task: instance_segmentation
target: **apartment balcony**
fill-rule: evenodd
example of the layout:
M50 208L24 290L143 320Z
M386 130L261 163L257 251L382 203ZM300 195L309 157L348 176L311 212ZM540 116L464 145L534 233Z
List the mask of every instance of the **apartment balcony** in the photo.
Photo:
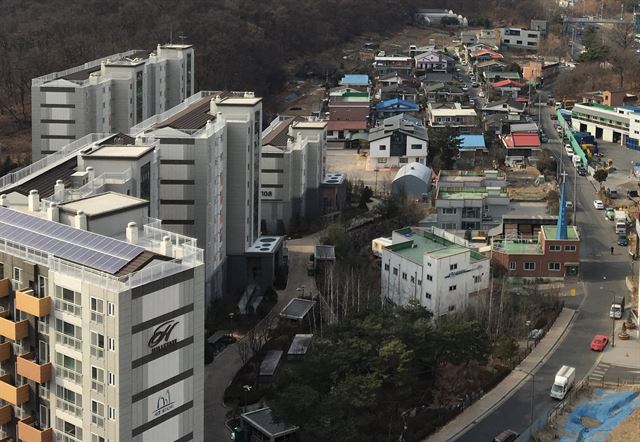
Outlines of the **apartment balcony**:
M40 429L36 424L34 416L18 422L18 439L23 442L53 442L54 438L54 433L52 428Z
M0 362L3 362L7 360L11 357L12 351L12 346L10 342L3 342L5 343L0 343Z
M29 334L29 324L27 320L15 322L10 318L10 311L2 311L0 314L0 335L12 340L17 341L26 338Z
M4 425L9 423L12 421L13 417L13 406L11 405L6 405L1 407L0 408L0 425Z
M50 381L52 376L52 364L49 362L40 365L35 357L35 353L31 352L18 356L16 360L17 374L27 378L40 384Z
M47 296L40 298L35 295L32 289L16 290L16 308L34 316L39 317L47 316L51 310L52 302L51 297Z
M15 387L11 382L11 375L5 375L0 378L0 399L4 400L14 405L21 405L29 400L29 387L27 384Z
M3 298L9 296L11 291L11 282L10 278L2 278L4 279L0 279L0 298Z

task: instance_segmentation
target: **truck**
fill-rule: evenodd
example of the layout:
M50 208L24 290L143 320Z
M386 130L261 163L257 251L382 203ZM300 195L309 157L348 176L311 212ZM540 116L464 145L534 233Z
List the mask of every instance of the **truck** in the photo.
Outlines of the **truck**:
M556 399L563 400L568 392L574 384L575 378L575 368L569 366L563 365L560 369L555 376L554 383L551 389L550 394L551 397Z
M624 295L615 296L610 308L609 317L615 319L621 319L624 312L625 306L625 299Z
M615 234L627 234L627 226L629 222L629 218L626 212L622 210L615 210L614 214L615 228Z

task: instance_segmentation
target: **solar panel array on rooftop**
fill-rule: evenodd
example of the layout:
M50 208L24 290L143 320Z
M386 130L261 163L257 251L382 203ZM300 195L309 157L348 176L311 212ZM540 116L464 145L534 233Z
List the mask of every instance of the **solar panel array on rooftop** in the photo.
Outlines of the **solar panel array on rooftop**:
M42 219L6 208L0 206L0 238L15 242L52 254L57 257L92 268L109 273L114 274L143 252L144 248L105 236L75 228L62 224Z

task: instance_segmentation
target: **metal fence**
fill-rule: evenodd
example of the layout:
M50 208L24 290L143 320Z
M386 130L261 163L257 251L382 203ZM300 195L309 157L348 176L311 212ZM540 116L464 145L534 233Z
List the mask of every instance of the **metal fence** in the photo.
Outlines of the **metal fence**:
M533 438L535 434L541 431L547 427L552 430L557 430L557 421L576 401L583 391L591 387L612 388L640 388L640 378L634 375L630 378L623 378L617 377L609 379L603 378L602 381L596 382L590 380L588 376L580 382L568 392L564 400L555 405L550 411L538 417L519 437L515 442L527 442Z

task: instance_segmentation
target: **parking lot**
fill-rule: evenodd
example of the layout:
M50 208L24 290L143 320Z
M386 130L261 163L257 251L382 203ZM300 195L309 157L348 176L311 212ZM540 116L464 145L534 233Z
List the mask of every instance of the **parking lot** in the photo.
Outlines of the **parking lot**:
M603 185L608 188L623 190L634 189L640 189L637 185L638 179L632 175L632 164L640 160L640 152L632 150L618 144L598 140L598 146L605 162L610 159L613 160L613 164L616 170L610 173Z

